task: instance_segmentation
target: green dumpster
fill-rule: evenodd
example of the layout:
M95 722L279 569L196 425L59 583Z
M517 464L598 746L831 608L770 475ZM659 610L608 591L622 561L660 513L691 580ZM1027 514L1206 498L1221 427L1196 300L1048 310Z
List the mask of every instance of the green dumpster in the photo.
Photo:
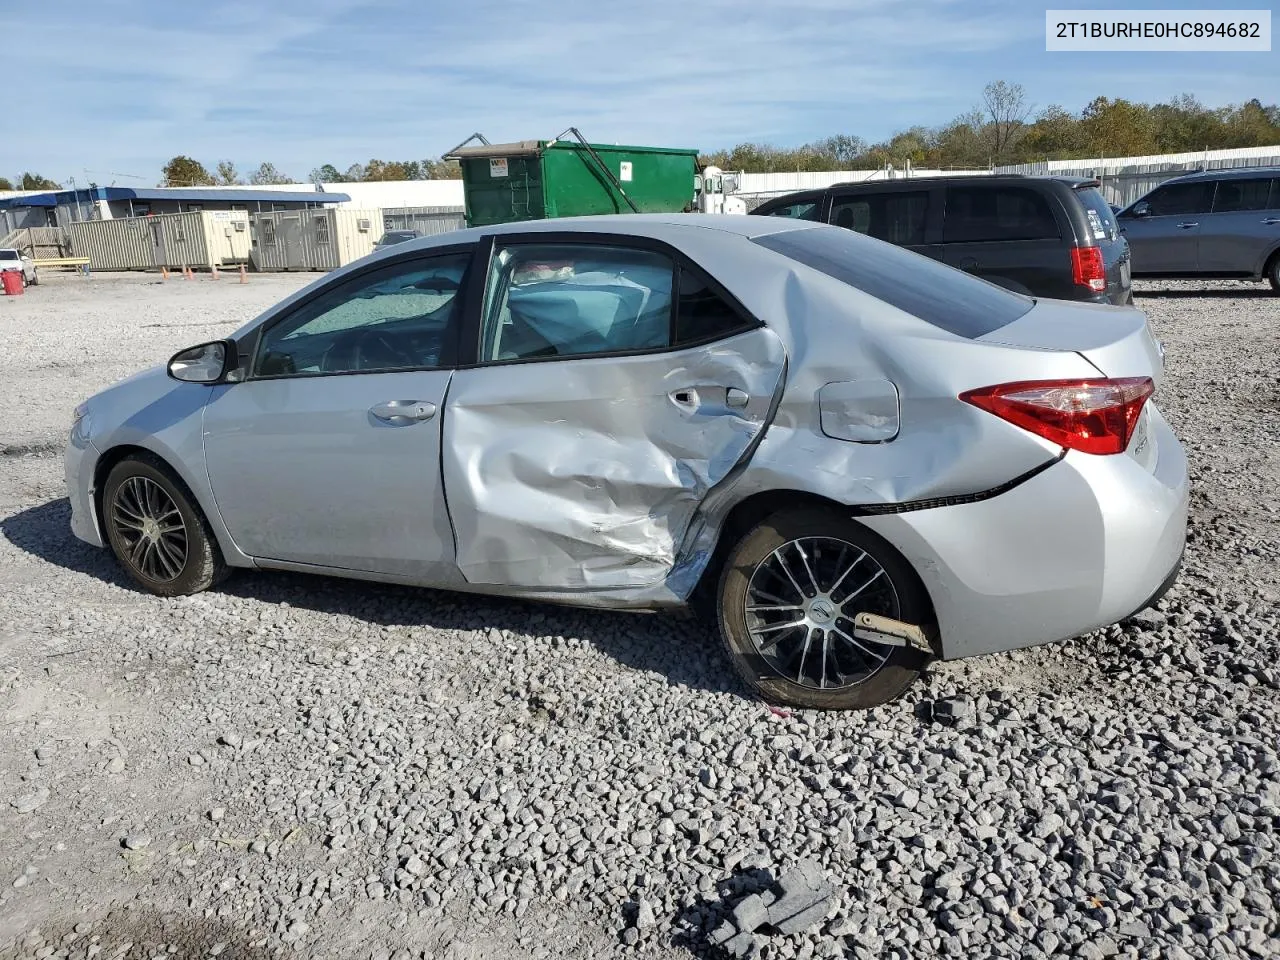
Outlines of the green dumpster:
M540 140L456 148L448 156L460 162L464 188L466 225L475 226L548 218L635 212L683 212L694 198L698 151L694 149L589 144L584 141Z

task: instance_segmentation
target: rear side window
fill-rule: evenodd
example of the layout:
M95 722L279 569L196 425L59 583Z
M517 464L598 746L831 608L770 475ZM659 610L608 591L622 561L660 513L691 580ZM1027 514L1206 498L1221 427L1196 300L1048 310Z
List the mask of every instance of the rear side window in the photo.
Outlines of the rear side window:
M1269 209L1269 194L1274 192L1273 185L1278 181L1259 179L1224 180L1218 183L1212 210L1217 213L1252 211Z
M1156 216L1197 214L1210 212L1214 194L1214 183L1210 181L1168 185L1159 188L1149 195L1147 200L1149 215Z
M1031 309L1035 301L906 250L866 238L852 231L817 228L788 231L754 238L755 243L834 278L952 334L972 339L984 336L1016 320Z
M1060 238L1059 227L1047 199L1038 191L1027 187L987 186L954 186L947 189L943 242L974 242L1053 239Z
M699 272L683 265L679 270L678 297L676 307L674 345L679 346L715 339L757 327L758 323L741 314L715 291Z
M809 220L817 220L818 201L814 200L795 203L764 212L764 215Z
M859 232L893 244L905 245L924 244L929 195L927 191L896 191L882 194L868 194L840 197L833 201L831 221L834 225Z
M1091 239L1096 241L1117 239L1118 234L1118 225L1114 217L1114 213L1100 192L1095 187L1082 187L1074 189L1074 193L1084 206L1089 227Z

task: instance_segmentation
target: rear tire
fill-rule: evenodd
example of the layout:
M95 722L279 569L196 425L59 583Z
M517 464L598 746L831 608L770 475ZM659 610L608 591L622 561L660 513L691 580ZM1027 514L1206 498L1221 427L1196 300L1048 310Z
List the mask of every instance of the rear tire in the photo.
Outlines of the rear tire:
M931 606L915 571L887 541L854 520L829 510L782 511L761 521L734 545L720 577L717 607L722 640L739 675L766 700L817 709L866 709L897 699L924 671L932 655L913 648L889 646L853 638L852 617L865 610L914 624L926 624L932 619Z
M111 469L103 489L102 512L109 545L123 567L143 590L159 596L172 597L199 593L223 579L229 573L206 520L185 486L160 459L140 455L124 458Z
M38 270L33 270L33 274L29 283L30 286L34 286L39 285L39 281Z
M1280 293L1280 250L1271 257L1267 265L1265 272L1266 278L1274 292Z

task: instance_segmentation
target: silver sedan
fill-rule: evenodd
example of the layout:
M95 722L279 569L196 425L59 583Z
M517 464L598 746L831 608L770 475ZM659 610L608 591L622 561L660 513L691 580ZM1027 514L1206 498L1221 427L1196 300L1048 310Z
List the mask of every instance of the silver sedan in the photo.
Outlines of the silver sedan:
M206 590L233 568L293 570L616 609L702 608L714 616L733 665L767 699L820 708L870 707L900 695L933 658L961 658L1064 639L1121 620L1152 602L1172 583L1184 548L1189 483L1183 449L1150 397L1162 378L1162 354L1139 310L1028 299L904 250L834 227L775 218L686 215L640 215L544 221L462 231L400 244L325 276L224 339L196 346L93 397L77 409L65 461L75 535L112 550L140 587L165 597Z

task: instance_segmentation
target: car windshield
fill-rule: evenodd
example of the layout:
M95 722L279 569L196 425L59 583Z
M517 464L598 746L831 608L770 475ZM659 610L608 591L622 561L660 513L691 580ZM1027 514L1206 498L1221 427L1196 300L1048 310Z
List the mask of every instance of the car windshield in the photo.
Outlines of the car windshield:
M950 333L972 339L986 335L1018 319L1031 309L1035 301L910 251L844 229L819 227L781 232L754 238L754 242L847 284Z
M1074 192L1085 207L1092 240L1115 240L1118 235L1118 227L1114 215L1114 211L1096 187L1078 187Z
M16 260L20 259L18 252L15 250L0 250L0 260Z

